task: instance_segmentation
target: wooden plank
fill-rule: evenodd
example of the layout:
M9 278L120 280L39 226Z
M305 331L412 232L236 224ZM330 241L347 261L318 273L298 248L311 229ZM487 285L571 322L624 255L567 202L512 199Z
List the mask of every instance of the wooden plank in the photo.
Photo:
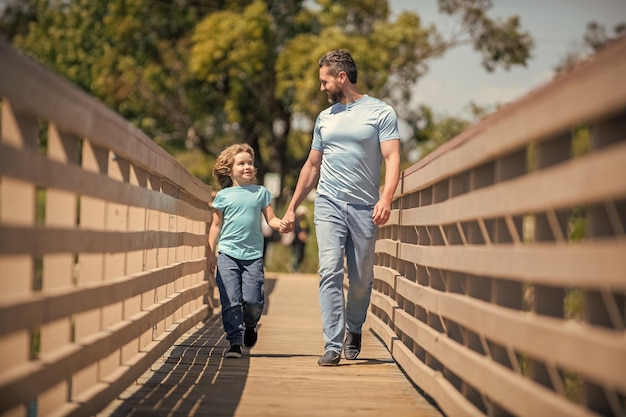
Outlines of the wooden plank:
M77 196L72 193L48 187L45 191L45 227L75 227L77 222ZM70 291L74 286L73 280L74 254L50 254L43 257L42 292L60 289ZM41 347L40 356L44 356L71 344L72 332L72 321L70 316L65 316L58 320L45 323L31 324L30 329L41 325ZM48 129L47 150L49 158L56 160L60 163L67 164L78 163L78 138L60 133L53 124L49 124ZM37 409L43 415L48 415L65 403L69 389L69 379L65 379L54 386L40 393L37 398ZM4 317L16 317L8 315Z
M626 348L623 339L623 332L613 332L607 329L548 317L501 307L459 294L445 293L415 283L401 277L398 280L397 294L433 313L441 316L488 339L519 352L523 352L535 358L596 380L601 380L621 390L626 391Z
M36 221L36 190L34 185L7 177L2 174L0 164L0 224L13 224L25 227L33 227ZM34 282L35 270L35 261L32 256L20 254L16 256L0 256L0 295L7 297L27 297L31 295ZM15 113L11 103L3 100L0 110L0 142L26 149L33 149L36 145L37 121ZM32 329L24 329L0 339L0 379L16 367L27 366L32 353ZM2 321L6 321L7 317L2 317Z
M84 195L80 197L79 224L80 231L88 233L92 230L104 231L105 225L106 201ZM103 253L86 253L82 250L77 250L79 263L76 276L76 287L90 286L102 282L104 274L103 267ZM100 325L102 313L100 308L93 309L73 315L74 333L73 341L80 341L95 337L102 329ZM108 151L94 146L90 139L86 137L82 140L81 153L81 161L83 169L87 172L99 175L106 173L108 161ZM79 368L78 372L72 374L72 383L69 398L74 398L98 382L98 364L90 359L86 367Z
M401 218L403 226L435 225L489 218L540 212L548 208L567 208L579 205L587 205L626 197L626 163L626 142L595 153L587 157L575 160L547 169L465 194L437 204L404 209Z
M52 291L45 291L40 294L31 296L13 297L0 301L0 315L12 319L0 321L0 336L17 330L37 327L38 325L80 313L86 312L112 303L121 301L144 292L154 290L173 281L178 277L190 273L203 271L205 260L201 259L180 264L176 264L106 282L96 281L88 283L76 289L67 289Z
M506 407L512 414L520 417L553 416L591 417L595 414L560 396L556 393L535 383L522 375L509 372L508 369L489 359L446 337L422 322L410 316L402 310L398 310L395 315L394 323L400 331L411 336L416 343L432 355L448 369L460 378L475 388L488 398L506 398Z
M375 249L376 253L383 253L388 254L392 256L397 256L398 242L393 240L387 239L376 239Z
M24 152L14 147L0 144L0 171L3 175L24 181L40 187L55 188L86 196L117 203L163 211L205 221L210 221L210 214L204 209L195 207L191 204L159 191L153 191L142 187L126 184L101 174L88 167L82 168L76 165L67 165L47 158L35 152ZM209 200L197 200L208 204Z
M8 98L17 109L55 123L59 129L83 137L88 137L95 143L106 147L116 154L136 163L145 169L184 186L189 193L205 201L211 201L211 188L193 176L177 161L162 148L157 145L140 130L124 119L118 114L29 57L17 51L5 39L0 39L0 96Z
M181 245L198 246L206 244L206 234L193 234L184 232L170 231L144 231L140 232L128 231L81 229L51 228L50 229L4 226L0 226L0 254L24 254L37 255L61 253L120 253L153 248L175 248ZM84 206L86 198L82 198Z
M443 416L412 385L397 366L387 350L369 329L369 320L364 331L362 354L355 362L342 359L338 367L319 367L316 361L323 352L318 293L318 278L314 275L292 274L269 274L266 278L266 309L259 326L259 341L252 351L244 350L244 357L240 359L225 359L221 356L227 347L219 319L207 321L205 326L184 336L144 375L115 401L98 414L99 417L118 415L184 416L201 415L242 417L251 415L292 417L296 415L319 416L337 415L380 416Z
M417 385L421 387L434 398L438 399L442 409L448 416L463 417L484 417L484 414L471 403L439 372L435 371L419 360L405 345L398 341L394 341L393 348L393 353L400 366L406 371L409 376Z
M40 392L64 380L68 374L79 375L82 379L93 378L94 369L89 368L100 360L106 358L164 317L169 317L183 305L206 293L207 287L206 283L201 283L162 301L149 310L143 311L130 319L81 338L75 343L53 352L37 361L32 361L24 366L12 369L8 372L0 374L0 413L20 403L28 401L33 398ZM83 390L88 391L94 387L97 381L93 381L91 384L82 386L74 393L78 396L83 395ZM205 317L208 310L205 305L198 310L204 311ZM98 377L105 378L106 374Z
M399 258L423 266L452 271L458 271L479 276L497 277L502 279L509 278L531 283L565 287L601 288L622 291L626 290L626 281L623 276L626 269L626 242L622 240L598 240L585 243L567 245L537 244L522 246L513 245L425 246L400 243Z
M158 338L153 341L147 349L141 351L123 366L94 385L77 397L75 402L69 403L52 416L79 417L93 415L106 406L112 397L139 378L143 372L174 344L176 340L188 330L207 317L207 307L201 307L170 328Z
M537 140L547 139L578 126L595 122L614 114L626 106L626 83L623 83L623 75L626 71L626 38L604 50L593 58L566 75L530 93L523 98L491 115L445 144L422 160L406 170L402 186L405 193L424 188L448 177L480 165L481 163L515 151Z
M396 283L396 277L399 275L398 272L390 268L379 266L374 266L375 279L379 280L388 284L391 288L395 289Z

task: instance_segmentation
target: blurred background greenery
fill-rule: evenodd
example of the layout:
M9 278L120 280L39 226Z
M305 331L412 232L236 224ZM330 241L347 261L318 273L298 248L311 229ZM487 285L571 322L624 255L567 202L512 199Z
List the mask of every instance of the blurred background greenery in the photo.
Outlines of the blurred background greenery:
M526 65L533 51L533 36L522 28L518 17L491 18L492 2L484 0L436 0L440 12L457 22L456 27L439 28L425 23L414 11L392 14L387 0L230 0L111 0L103 3L86 0L3 0L0 4L0 31L13 45L109 106L164 148L194 175L219 190L211 174L216 155L229 144L245 141L255 149L258 182L263 184L269 172L280 179L280 195L276 195L276 211L281 216L309 150L313 124L318 113L329 104L319 90L317 59L330 49L343 48L351 50L359 69L359 90L393 104L402 126L402 168L406 168L498 107L482 108L470 102L471 119L435 113L428 105L415 105L414 88L433 61L459 46L471 45L488 71ZM269 266L277 271L286 266L288 249L274 243ZM590 27L585 40L596 50L612 40L596 27ZM314 234L309 242L303 270L315 272L317 259ZM565 72L577 59L571 58L556 70Z
M458 30L442 32L432 25L423 25L418 14L405 12L394 17L386 0L289 0L271 1L249 0L188 0L166 1L144 0L114 0L103 2L84 0L5 0L0 5L0 31L16 46L115 110L173 155L196 176L215 186L211 173L215 157L225 146L234 142L249 142L257 154L258 180L263 183L266 173L278 173L283 187L293 189L299 169L308 153L312 127L317 113L327 105L326 96L319 92L317 59L330 49L345 48L351 51L359 67L359 87L364 93L384 99L394 106L403 125L403 168L413 163L417 158L458 133L475 120L464 120L435 114L426 106L412 105L412 88L428 70L429 63L457 46L472 44L487 70L524 65L529 58L533 45L532 37L521 28L516 15L501 21L489 17L490 2L480 0L462 1L438 0L440 13L458 18ZM491 109L476 108L475 115L477 120ZM277 198L277 209L284 207L286 196Z

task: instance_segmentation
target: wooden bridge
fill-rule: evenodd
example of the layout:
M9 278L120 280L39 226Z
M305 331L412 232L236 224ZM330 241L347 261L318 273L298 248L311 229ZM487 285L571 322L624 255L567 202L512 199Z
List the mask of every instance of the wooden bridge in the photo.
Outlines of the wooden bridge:
M2 416L179 415L263 416L268 415L528 416L624 416L626 412L626 86L626 39L621 39L570 72L484 119L402 173L389 223L379 230L376 249L374 290L363 352L359 360L328 369L315 365L323 347L314 277L268 274L268 309L262 320L259 345L241 360L222 360L223 343L215 283L204 267L212 190L193 176L153 141L116 114L5 43L0 42L0 410Z
M214 315L179 339L157 363L114 402L109 405L99 416L270 416L310 416L349 415L379 417L385 415L401 416L440 417L441 413L419 393L398 367L389 352L371 331L364 332L362 355L355 361L342 361L338 367L318 367L317 360L323 351L318 295L318 278L314 275L292 274L267 274L267 306L260 322L258 343L251 351L244 351L243 359L226 359L221 356L229 344L224 338L219 315Z

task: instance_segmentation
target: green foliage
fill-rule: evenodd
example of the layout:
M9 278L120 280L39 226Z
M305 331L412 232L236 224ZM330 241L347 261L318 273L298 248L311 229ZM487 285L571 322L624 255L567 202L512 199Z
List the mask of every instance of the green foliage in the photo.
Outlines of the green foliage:
M31 330L30 335L30 343L29 360L38 360L41 352L41 329L38 327Z
M192 74L199 80L210 86L212 90L219 93L214 98L213 111L224 113L224 121L235 134L235 140L249 142L258 154L261 140L269 140L272 133L273 121L271 112L273 107L273 98L269 96L268 86L272 84L274 33L271 29L271 22L265 2L254 2L240 13L230 10L219 11L209 15L197 25L193 35L189 66Z
M448 116L436 116L430 108L426 106L421 106L422 119L420 123L421 127L416 140L420 143L419 150L422 158L444 143L453 138L465 130L471 125L470 121L459 118Z
M572 156L576 158L586 155L589 151L591 144L591 132L590 128L585 126L578 128L573 131L572 140Z
M574 68L577 64L585 59L589 54L596 53L608 45L623 37L626 33L626 21L617 24L613 29L613 34L607 33L607 27L594 21L592 21L587 24L582 44L573 48L562 58L554 69L557 74L566 72Z
M572 372L564 371L563 374L563 379L565 390L565 396L572 401L576 403L582 403L583 397L583 381L578 374Z
M213 186L215 189L219 189L219 184L212 176L212 169L215 162L215 157L202 152L199 149L193 148L188 150L180 151L176 153L177 160L193 175L202 181Z
M512 16L505 20L496 20L489 18L487 12L492 6L491 0L438 0L440 12L453 16L458 16L469 35L469 39L462 36L456 36L452 38L452 44L471 43L475 50L481 53L483 66L490 72L499 66L509 70L513 65L525 65L530 56L530 52L534 45L534 41L528 32L522 32L518 16Z
M273 272L289 272L289 267L292 257L292 250L291 246L284 245L279 242L274 242L269 244L267 251L265 263L266 269ZM304 273L317 273L319 267L318 256L318 250L315 227L311 227L309 237L305 249L305 255L299 272ZM312 217L313 209L312 204L306 203L309 209L309 225L313 224Z
M37 187L35 193L35 221L37 225L42 225L45 223L46 211L46 189Z
M50 66L58 73L64 76L90 93L94 78L94 70L103 53L103 27L100 21L106 12L106 3L83 0L77 0L70 2L50 2L43 0L29 0L23 6L23 13L33 15L34 21L29 22L26 26L18 30L13 40L16 45Z
M292 250L291 246L284 245L279 242L274 242L269 244L267 251L266 268L268 271L277 272L289 272L289 265L291 264ZM298 272L312 274L317 273L319 267L318 262L317 242L313 239L310 239L305 248L305 256Z
M363 92L387 100L414 131L407 141L416 140L437 143L463 125L452 120L433 120L443 126L420 133L421 113L411 106L413 86L428 69L428 61L459 45L471 43L483 57L483 64L489 69L525 64L533 44L529 35L521 30L515 16L501 23L487 16L492 3L484 0L440 0L440 11L459 19L458 30L445 37L432 25L424 26L417 14L404 12L392 20L387 0L293 0L271 1L251 0L225 1L187 0L172 2L154 2L147 0L112 0L107 2L26 0L9 0L0 27L20 49L26 51L107 104L144 131L171 153L178 156L205 180L207 170L189 150L195 149L208 155L207 162L228 144L236 141L250 143L257 153L258 176L261 182L266 172L279 172L285 184L293 184L310 145L310 133L317 113L329 104L319 90L317 60L329 49L342 48L351 50L359 68L359 87Z
M581 319L583 313L584 305L584 290L580 289L573 289L567 291L564 302L564 317L568 319Z

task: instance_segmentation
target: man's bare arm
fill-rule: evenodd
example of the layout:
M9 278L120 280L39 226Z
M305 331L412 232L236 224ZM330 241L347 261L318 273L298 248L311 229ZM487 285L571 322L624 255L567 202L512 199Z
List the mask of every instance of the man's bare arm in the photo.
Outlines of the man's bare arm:
M400 139L397 140L388 140L381 143L381 150L383 158L385 162L385 179L379 202L374 206L373 219L374 223L381 227L389 220L392 200L400 178Z
M301 203L316 185L320 175L320 171L322 160L322 152L317 150L312 149L300 172L296 188L284 216L281 225L281 232L287 232L293 230L295 218L295 210Z

